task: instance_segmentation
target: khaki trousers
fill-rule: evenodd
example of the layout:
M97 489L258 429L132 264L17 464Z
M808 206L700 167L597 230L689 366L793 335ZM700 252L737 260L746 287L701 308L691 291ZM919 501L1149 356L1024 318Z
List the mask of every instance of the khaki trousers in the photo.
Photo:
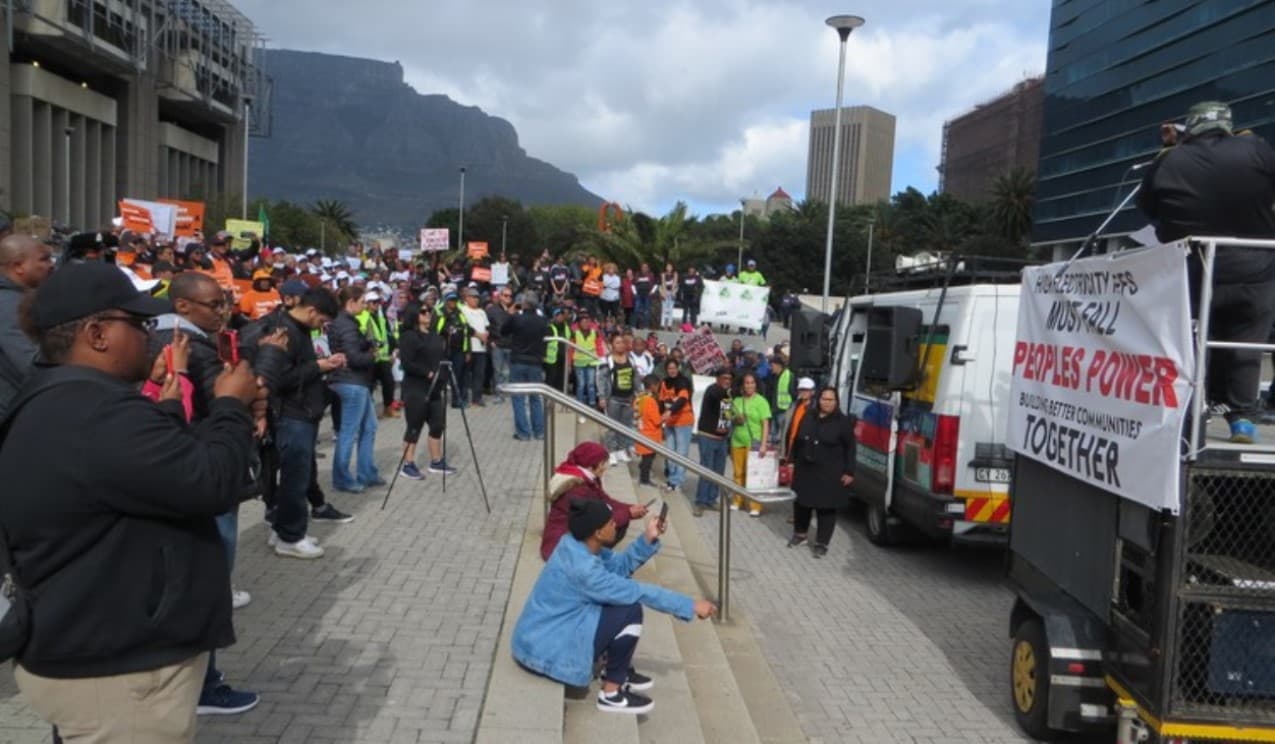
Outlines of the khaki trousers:
M37 714L57 728L62 739L69 744L168 744L193 741L196 727L196 708L208 664L208 653L202 653L183 662L153 670L106 677L71 679L53 679L35 675L15 664L15 680L24 699Z

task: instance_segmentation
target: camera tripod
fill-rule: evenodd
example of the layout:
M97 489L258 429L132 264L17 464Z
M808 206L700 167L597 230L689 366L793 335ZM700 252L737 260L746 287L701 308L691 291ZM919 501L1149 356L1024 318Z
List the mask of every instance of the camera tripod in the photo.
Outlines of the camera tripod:
M459 385L450 362L442 361L431 382L426 398L426 405L432 399L440 381L446 372L448 384L444 383L440 398L446 413L450 391L459 391ZM491 509L470 427L467 418L464 404L459 408L475 471L486 510L490 515ZM403 453L393 475L380 509L385 510L406 459L407 449L405 445ZM445 461L447 448L447 427L443 430L442 443L443 457ZM442 474L444 495L446 492L447 474L445 470Z

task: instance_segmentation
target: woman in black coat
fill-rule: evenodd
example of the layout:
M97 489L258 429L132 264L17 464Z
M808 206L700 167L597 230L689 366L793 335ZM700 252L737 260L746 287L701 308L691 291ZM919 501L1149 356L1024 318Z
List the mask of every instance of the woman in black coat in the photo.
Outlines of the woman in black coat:
M818 515L816 541L812 549L816 559L824 556L835 526L837 509L847 503L849 495L848 489L853 481L855 457L855 441L850 418L840 411L839 393L832 387L824 387L817 397L814 410L804 416L796 435L790 456L794 464L793 488L797 496L794 506L794 533L787 544L791 548L806 542L812 513Z
M446 413L442 395L448 383L437 376L449 374L439 366L448 356L447 341L435 331L433 307L413 302L406 306L400 318L400 335L398 343L399 360L403 371L402 395L405 405L406 430L404 436L403 464L399 476L419 481L424 477L415 462L416 446L422 429L428 426L427 444L430 455L429 472L451 474L456 472L444 460L441 441L446 425Z

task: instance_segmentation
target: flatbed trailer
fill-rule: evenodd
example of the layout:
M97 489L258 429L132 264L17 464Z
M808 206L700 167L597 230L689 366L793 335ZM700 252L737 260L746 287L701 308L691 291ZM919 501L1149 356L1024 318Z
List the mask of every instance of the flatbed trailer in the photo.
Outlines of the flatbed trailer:
M1275 427L1259 426L1258 444L1232 444L1222 415L1209 417L1203 399L1206 353L1225 346L1208 341L1208 293L1204 292L1192 342L1195 354L1191 404L1182 429L1182 456L1162 465L1177 472L1180 500L1177 510L1153 509L1021 454L1015 457L1010 497L1013 511L1007 565L1009 583L1017 595L1007 626L1012 642L1008 677L1011 701L1020 726L1035 738L1049 739L1059 732L1109 732L1117 742L1275 742ZM1236 246L1275 250L1275 242L1198 237L1189 244L1202 255L1206 288L1217 247Z

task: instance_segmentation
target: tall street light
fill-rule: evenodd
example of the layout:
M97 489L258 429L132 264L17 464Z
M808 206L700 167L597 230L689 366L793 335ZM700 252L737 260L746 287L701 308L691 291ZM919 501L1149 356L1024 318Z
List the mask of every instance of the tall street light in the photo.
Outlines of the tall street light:
M871 218L868 222L868 240L867 247L866 268L864 285L865 289L865 294L870 294L870 280L875 220Z
M742 269L742 252L744 244L744 231L747 199L741 199L740 233L739 234L738 249L736 269L737 272Z
M458 249L464 250L463 236L464 218L464 193L466 168L462 166L459 170L459 206L458 229Z
M508 215L502 215L501 252L502 257L506 254L507 234Z
M837 15L827 19L826 24L836 30L840 38L840 45L834 123L834 143L825 256L824 276L821 309L825 314L828 310L832 259L833 240L839 171L840 164L842 97L847 40L852 31L866 23L862 17L851 15Z

